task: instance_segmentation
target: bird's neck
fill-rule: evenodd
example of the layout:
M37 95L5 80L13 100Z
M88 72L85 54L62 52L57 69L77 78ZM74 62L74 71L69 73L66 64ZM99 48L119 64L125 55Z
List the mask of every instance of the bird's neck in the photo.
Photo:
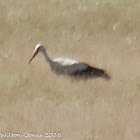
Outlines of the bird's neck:
M47 54L46 51L42 51L43 54L47 62L50 64L52 63L52 61Z

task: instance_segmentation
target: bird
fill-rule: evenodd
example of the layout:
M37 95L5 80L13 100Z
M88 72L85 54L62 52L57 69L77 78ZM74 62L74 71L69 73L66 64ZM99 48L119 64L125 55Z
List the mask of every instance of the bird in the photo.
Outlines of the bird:
M48 55L46 51L46 48L41 44L43 43L37 43L34 50L33 55L29 61L29 65L33 59L34 59L37 54L41 52L44 56L46 61L47 61L50 66L51 70L57 74L58 75L66 75L73 78L81 79L98 78L103 78L107 80L109 80L111 78L109 74L104 70L99 68L93 67L88 64L83 62L79 62L76 60L60 57L61 58L57 58L53 60L51 60L51 59Z

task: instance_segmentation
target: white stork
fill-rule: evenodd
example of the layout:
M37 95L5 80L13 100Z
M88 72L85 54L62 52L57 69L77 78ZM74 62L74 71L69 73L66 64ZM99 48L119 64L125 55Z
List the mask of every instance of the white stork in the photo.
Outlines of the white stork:
M98 68L92 67L89 65L85 63L76 61L76 60L60 57L61 58L58 58L54 59L56 60L51 60L49 56L47 55L45 47L40 43L38 43L35 48L33 55L30 60L29 63L30 64L34 57L40 52L43 54L46 60L49 64L52 70L53 71L59 75L63 74L64 75L68 75L72 77L87 79L88 78L95 78L100 77L104 78L108 80L110 79L110 76L103 70Z

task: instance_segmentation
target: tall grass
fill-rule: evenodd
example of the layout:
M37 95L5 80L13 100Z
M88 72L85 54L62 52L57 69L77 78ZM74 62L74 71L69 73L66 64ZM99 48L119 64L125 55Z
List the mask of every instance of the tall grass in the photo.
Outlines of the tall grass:
M1 72L0 89L1 96L0 101L0 132L11 131L22 133L28 132L43 133L46 131L58 131L62 132L62 139L68 140L89 139L107 140L112 139L116 140L121 139L125 140L134 139L139 139L139 131L140 127L138 124L140 116L139 108L140 102L140 98L139 94L140 90L138 76L139 78L140 65L139 61L140 57L140 50L139 46L140 42L138 38L140 36L139 1L135 0L134 1L92 0L94 1L84 0L67 1L61 0L60 1L54 0L50 1L40 0L42 1L34 0L11 0L0 1L0 68ZM47 49L48 54L52 59L59 56L70 57L97 67L106 69L113 79L107 82L102 79L94 79L85 81L79 80L79 81L63 76L58 76L50 70L49 66L41 54L36 57L29 66L28 62L35 46L40 40Z

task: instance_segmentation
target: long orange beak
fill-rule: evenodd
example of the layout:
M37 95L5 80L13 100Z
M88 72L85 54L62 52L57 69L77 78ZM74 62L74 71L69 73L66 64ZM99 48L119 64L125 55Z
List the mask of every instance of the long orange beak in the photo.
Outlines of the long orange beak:
M30 64L33 59L37 54L37 51L36 51L31 58L28 64Z

